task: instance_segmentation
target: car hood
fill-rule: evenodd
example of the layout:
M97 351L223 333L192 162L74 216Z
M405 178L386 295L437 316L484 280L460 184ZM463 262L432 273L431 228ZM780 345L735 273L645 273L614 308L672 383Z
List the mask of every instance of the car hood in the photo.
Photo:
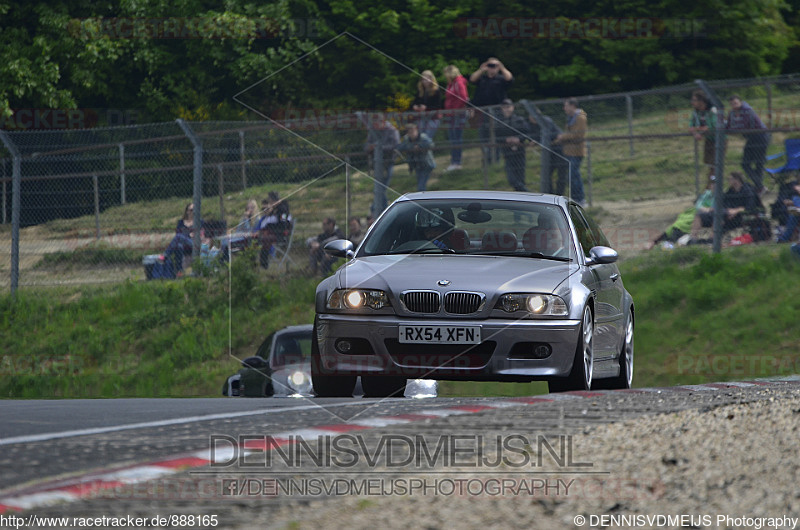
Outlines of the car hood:
M578 264L536 258L456 255L397 255L393 256L372 256L353 260L337 272L337 287L359 287L386 290L397 294L408 289L427 289L444 291L461 290L484 292L487 296L497 292L532 291L551 293L570 275L575 273L579 268ZM444 286L438 282L450 282Z

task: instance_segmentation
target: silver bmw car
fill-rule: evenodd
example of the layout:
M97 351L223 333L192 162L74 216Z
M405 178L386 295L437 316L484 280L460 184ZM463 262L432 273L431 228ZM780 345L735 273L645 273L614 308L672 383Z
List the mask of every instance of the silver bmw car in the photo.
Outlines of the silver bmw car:
M347 240L332 241L324 249L331 254L349 259L337 272L320 283L316 291L316 314L311 352L313 385L319 396L350 396L356 377L361 375L365 396L402 396L406 379L422 378L443 380L548 381L550 392L599 388L628 388L632 385L634 342L634 302L623 284L616 262L618 257L597 225L578 204L562 196L513 192L443 191L411 193L400 197L377 219L357 249Z

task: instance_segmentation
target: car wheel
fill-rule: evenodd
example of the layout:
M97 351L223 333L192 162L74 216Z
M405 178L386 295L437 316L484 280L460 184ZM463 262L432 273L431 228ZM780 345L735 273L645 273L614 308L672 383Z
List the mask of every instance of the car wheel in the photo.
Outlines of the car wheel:
M596 383L600 383L599 388L608 389L628 389L632 387L634 355L634 322L633 315L629 314L626 321L624 340L621 349L619 359L619 375L613 378L597 380Z
M312 386L317 397L352 397L356 380L356 376L342 375L332 375L326 371L322 364L317 338L316 327L312 334L311 355L311 368Z
M576 348L572 369L568 377L555 379L548 382L548 388L551 393L578 390L589 390L592 384L593 362L593 346L594 324L593 315L591 309L587 306L584 311L578 342Z
M407 379L402 377L394 376L361 376L364 393L364 397L404 397Z

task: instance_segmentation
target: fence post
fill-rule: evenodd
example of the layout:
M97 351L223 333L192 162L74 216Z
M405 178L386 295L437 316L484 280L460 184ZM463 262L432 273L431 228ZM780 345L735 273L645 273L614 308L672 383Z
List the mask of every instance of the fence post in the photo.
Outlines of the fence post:
M193 145L194 160L193 161L193 190L194 224L195 227L202 227L202 216L201 212L202 194L203 149L202 142L187 123L182 119L177 119L176 122ZM200 234L201 230L194 230L193 247L192 253L193 261L199 258L201 245Z
M125 151L124 144L120 142L119 147L119 155L120 177L120 184L121 204L124 205L126 204L126 191L125 168Z
M540 129L540 136L539 141L541 145L540 170L540 191L543 193L553 193L550 177L552 164L552 154L550 151L550 138L552 134L549 123L544 118L539 109L525 99L519 101L528 113L530 117L534 118Z
M12 141L7 132L0 130L0 139L12 156L12 232L11 255L11 291L12 297L15 297L18 286L19 278L19 242L21 191L21 155L17 147Z
M699 150L699 146L697 141L693 141L694 149L695 178L695 197L699 196L700 181Z
M625 96L626 103L628 123L628 127L630 139L629 138L630 145L629 143L630 156L633 157L635 153L634 152L633 126L633 110L632 99L630 95Z
M345 156L345 168L346 206L348 225L349 228L349 219L351 215L351 201L350 178L350 160L349 156Z
M225 220L224 194L224 170L222 164L218 164L217 168L218 170L218 190L220 206L220 220Z
M767 94L767 109L768 123L767 128L771 130L773 126L772 105L772 87L771 83L767 82L765 86Z
M588 205L591 206L593 205L592 187L592 175L591 152L591 142L587 140L586 144L587 152L587 175L588 193L586 194L588 199Z
M95 215L96 235L96 240L99 240L101 236L100 229L100 218L99 220L100 210L99 184L97 175L93 175L92 178L93 182L94 196L94 211Z
M720 253L723 234L724 212L723 198L724 166L725 147L724 142L725 138L721 119L724 114L724 108L720 100L716 94L705 81L699 79L695 81L708 96L716 110L715 125L715 172L716 178L714 196L714 222L713 253Z
M373 203L373 214L376 219L387 205L385 203L379 211L378 200L384 201L388 202L387 191L386 186L384 186L383 146L380 138L377 138L376 144L373 149L373 170L375 181Z
M496 140L496 129L495 110L493 106L490 110L490 119L489 142L490 143L488 160L494 163L498 163ZM487 190L488 188L488 178L485 183Z
M242 181L243 191L245 191L247 187L246 162L245 147L245 132L242 130L238 131L239 135L240 143L239 147L240 153L241 175Z
M3 160L3 178L2 201L2 224L7 224L7 182L6 180L8 172L7 171L7 160L5 157Z

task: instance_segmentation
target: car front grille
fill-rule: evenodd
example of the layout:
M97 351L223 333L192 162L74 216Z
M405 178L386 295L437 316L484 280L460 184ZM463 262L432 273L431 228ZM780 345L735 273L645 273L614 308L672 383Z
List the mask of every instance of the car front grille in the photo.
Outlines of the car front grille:
M440 306L440 297L438 292L432 291L408 291L403 294L403 302L409 312L422 313L438 313Z
M480 308L483 298L482 294L470 292L450 292L445 294L444 305L446 313L457 314L469 314L477 312Z

